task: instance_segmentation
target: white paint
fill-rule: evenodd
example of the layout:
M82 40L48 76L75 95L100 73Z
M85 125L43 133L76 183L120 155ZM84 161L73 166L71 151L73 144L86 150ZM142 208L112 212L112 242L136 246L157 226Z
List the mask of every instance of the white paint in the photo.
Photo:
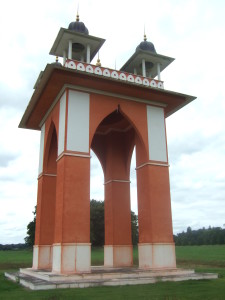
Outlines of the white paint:
M66 62L66 51L64 49L63 54L63 66L65 66Z
M143 244L138 244L139 266L139 268L146 269L157 269L172 268L176 268L176 264L175 247L173 243L169 244L159 244L145 243Z
M68 54L68 58L71 59L72 59L72 40L69 40Z
M132 245L105 245L104 248L104 267L125 267L132 266L133 264L133 249Z
M39 251L39 258L38 265L38 269L50 269L52 265L52 246L48 245L42 245L38 247Z
M63 246L62 257L62 270L63 274L65 272L71 273L69 272L74 272L76 266L75 265L75 260L76 246L74 245L66 245L68 246Z
M157 68L158 80L160 81L161 80L160 67L160 63L157 63Z
M41 129L40 145L39 160L39 164L38 175L40 175L43 171L43 164L44 150L44 146L45 130L45 125L44 123Z
M91 244L89 243L68 243L64 244L57 244L53 245L53 253L52 272L67 274L76 273L86 272L90 272L91 268Z
M38 246L35 246L34 244L33 249L33 261L32 268L34 269L38 269Z
M82 152L89 152L89 104L90 98L88 93L83 93L71 90L69 91L68 112L67 135L67 150Z
M90 45L87 45L87 54L86 61L89 65L90 61Z
M77 244L76 255L76 271L79 272L90 272L91 270L91 244Z
M109 245L104 245L104 266L107 267L113 267L113 246Z
M167 162L166 140L165 127L164 113L164 109L159 107L147 106L147 112L148 132L149 154L149 159L152 160L158 161Z
M52 265L52 246L50 245L35 245L33 248L33 264L32 268L35 269L50 269Z
M60 104L59 119L59 129L58 146L58 156L64 151L65 133L65 127L66 109L66 95L67 91L65 91L60 100Z
M146 70L145 59L142 59L142 76L145 77L146 77Z
M52 249L53 253L52 258L52 271L58 273L62 272L61 271L61 245L59 244L53 244L53 248Z

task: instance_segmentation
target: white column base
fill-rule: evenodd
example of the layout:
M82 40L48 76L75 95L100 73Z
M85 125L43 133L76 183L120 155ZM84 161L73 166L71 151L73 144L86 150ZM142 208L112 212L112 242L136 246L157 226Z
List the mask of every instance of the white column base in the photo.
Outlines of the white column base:
M52 246L50 245L34 245L33 248L33 269L51 269L52 267Z
M139 264L139 268L144 269L161 269L176 268L175 244L173 243L139 243L138 246Z
M64 274L80 273L89 272L91 271L91 244L89 243L66 243L64 244L53 244L53 255L52 268L52 272Z
M132 266L133 264L133 246L131 245L105 245L104 248L104 266L107 267L123 267Z

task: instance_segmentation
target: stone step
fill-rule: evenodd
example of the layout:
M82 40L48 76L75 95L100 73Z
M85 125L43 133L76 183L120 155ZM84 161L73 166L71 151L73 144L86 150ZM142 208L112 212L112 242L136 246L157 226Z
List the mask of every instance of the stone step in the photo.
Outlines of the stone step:
M18 282L22 285L33 290L41 290L63 288L81 288L99 286L116 286L129 285L146 284L155 283L161 281L180 281L189 280L212 279L218 278L218 274L208 273L195 273L193 270L177 269L161 271L157 271L141 270L133 268L128 269L106 270L102 269L93 269L92 273L86 274L65 275L53 274L49 271L44 270L40 271L29 269L21 269L20 272L10 273L6 272L5 275L8 279Z

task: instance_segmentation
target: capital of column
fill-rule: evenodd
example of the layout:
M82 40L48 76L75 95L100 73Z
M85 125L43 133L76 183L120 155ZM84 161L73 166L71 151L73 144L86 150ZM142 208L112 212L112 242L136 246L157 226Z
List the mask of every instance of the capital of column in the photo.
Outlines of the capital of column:
M114 182L119 183L129 183L132 181L128 180L124 180L116 179L112 179L114 180L109 180L104 183L104 185Z
M167 163L162 163L158 162L160 163L156 162L147 162L145 163L144 163L136 167L135 169L138 170L142 168L150 165L163 167L167 167L171 166Z
M64 152L60 154L57 159L56 162L58 162L62 157L67 156L77 157L84 158L90 158L92 157L88 154L76 153Z
M39 175L37 179L39 179L44 176L49 177L56 177L57 175L56 174L42 173L40 174Z

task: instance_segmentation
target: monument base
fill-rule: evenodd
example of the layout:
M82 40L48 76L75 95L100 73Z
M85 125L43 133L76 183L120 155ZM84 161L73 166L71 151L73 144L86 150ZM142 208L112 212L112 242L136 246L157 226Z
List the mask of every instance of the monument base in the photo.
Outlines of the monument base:
M147 284L165 281L180 281L191 280L214 279L218 278L218 274L206 273L195 273L194 270L179 269L157 270L141 270L138 268L107 268L100 266L102 267L91 267L91 273L77 274L66 275L58 274L49 271L29 269L20 269L20 271L16 273L5 273L5 276L9 279L19 283L24 286L33 290L42 290L64 288L81 288L99 286L117 286L128 285Z
M133 264L133 246L131 245L105 245L104 248L104 266L107 267L131 267Z
M139 268L144 269L161 269L176 268L175 244L173 243L139 243L138 246L139 264Z
M91 270L91 244L89 243L63 243L59 244L53 244L52 257L52 273L66 274L81 273L90 272Z
M33 248L33 269L51 269L52 267L52 246L50 245L34 245Z

